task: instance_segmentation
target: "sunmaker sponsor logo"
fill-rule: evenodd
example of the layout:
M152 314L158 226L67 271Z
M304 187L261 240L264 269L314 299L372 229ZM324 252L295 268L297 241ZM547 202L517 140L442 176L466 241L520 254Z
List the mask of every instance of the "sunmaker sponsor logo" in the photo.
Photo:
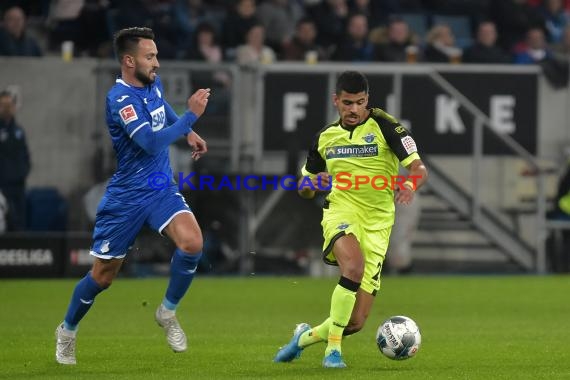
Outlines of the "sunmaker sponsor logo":
M352 157L369 157L378 156L378 144L367 144L365 145L350 145L334 146L326 148L325 153L326 160L327 159L345 158Z

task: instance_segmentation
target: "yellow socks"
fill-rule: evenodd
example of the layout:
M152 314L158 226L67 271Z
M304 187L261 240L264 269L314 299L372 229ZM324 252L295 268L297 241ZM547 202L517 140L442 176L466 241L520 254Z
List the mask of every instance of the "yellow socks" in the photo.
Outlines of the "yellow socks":
M323 323L302 334L299 340L299 346L304 348L308 346L319 342L326 341L328 338L330 322L330 318L327 318Z
M353 310L356 299L356 293L361 284L344 277L341 277L339 282L333 292L331 301L330 322L327 340L328 344L324 354L327 355L333 350L341 351L341 344L343 332L349 321Z

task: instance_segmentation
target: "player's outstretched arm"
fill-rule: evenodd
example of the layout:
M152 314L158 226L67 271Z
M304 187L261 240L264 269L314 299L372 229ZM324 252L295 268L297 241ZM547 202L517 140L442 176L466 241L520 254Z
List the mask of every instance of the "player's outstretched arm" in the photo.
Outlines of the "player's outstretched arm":
M182 135L192 135L192 126L195 122L204 112L207 105L210 94L210 89L199 89L189 98L187 103L188 107L188 111L172 125L156 132L153 132L149 122L144 123L132 133L132 137L138 145L142 147L148 154L157 154L179 138ZM201 139L201 143L196 142L196 146L205 154L205 142Z

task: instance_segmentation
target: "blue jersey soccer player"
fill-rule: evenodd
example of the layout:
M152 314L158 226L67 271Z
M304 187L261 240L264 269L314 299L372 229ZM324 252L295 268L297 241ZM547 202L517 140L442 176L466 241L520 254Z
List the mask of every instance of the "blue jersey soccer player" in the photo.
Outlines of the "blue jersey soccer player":
M206 143L192 130L192 126L205 110L210 93L210 89L199 89L187 100L188 110L179 118L164 98L161 83L156 71L159 67L153 31L147 28L133 27L119 31L114 38L114 47L121 66L121 76L109 92L106 101L106 119L118 162L118 167L98 207L91 252L95 259L92 269L76 286L63 322L56 328L56 361L62 364L75 364L75 341L78 324L91 307L97 294L109 287L116 276L127 253L143 225L147 224L160 233L164 233L173 240L177 248L172 257L170 279L166 294L155 314L156 321L165 331L168 343L175 352L184 352L187 348L186 337L175 316L176 307L191 284L202 251L202 234L197 222L174 182L168 156L168 146L184 134L193 150L192 156L195 160L207 151ZM170 186L159 191L149 187L150 176L157 172L168 173Z

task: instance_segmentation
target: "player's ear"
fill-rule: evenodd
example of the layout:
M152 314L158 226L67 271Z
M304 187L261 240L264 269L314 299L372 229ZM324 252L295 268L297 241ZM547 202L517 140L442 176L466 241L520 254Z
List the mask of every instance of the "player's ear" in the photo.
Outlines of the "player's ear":
M130 55L125 55L124 57L124 61L127 66L129 67L133 67L135 66L134 57Z
M336 93L335 92L332 96L332 100L335 107L338 106L339 99Z

